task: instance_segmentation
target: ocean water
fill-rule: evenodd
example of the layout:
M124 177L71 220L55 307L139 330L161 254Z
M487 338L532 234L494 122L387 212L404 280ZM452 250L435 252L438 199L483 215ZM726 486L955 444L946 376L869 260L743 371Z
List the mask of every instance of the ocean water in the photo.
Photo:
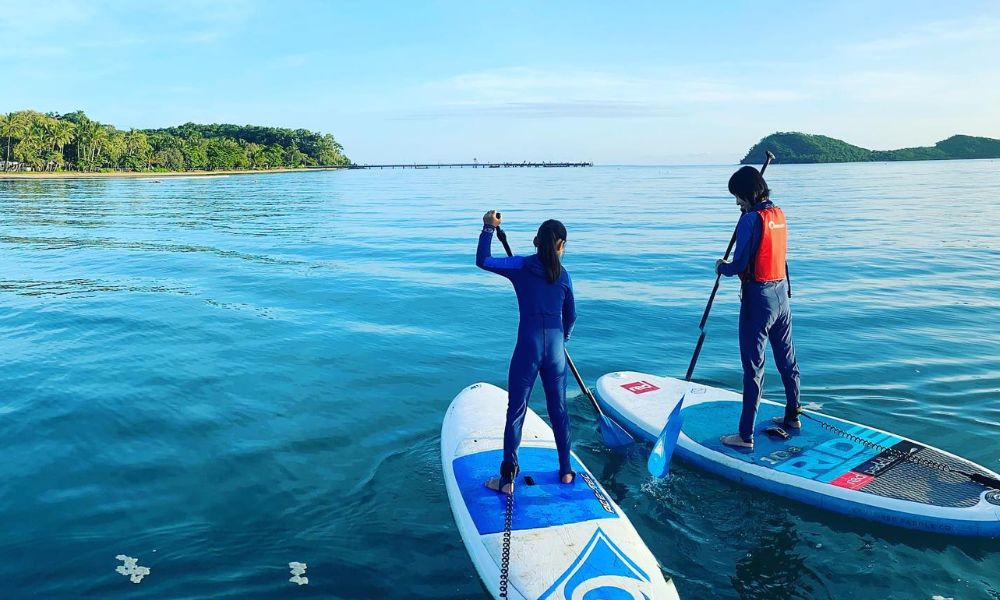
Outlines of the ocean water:
M476 380L504 385L517 319L514 295L504 280L473 267L482 212L500 208L514 250L527 251L538 222L559 217L570 230L564 263L574 277L580 318L570 348L587 381L624 368L682 377L697 337L697 324L713 280L713 265L726 246L739 213L725 186L733 166L540 169L357 171L147 180L0 181L0 598L487 598L455 527L443 485L438 444L442 415L455 393ZM1000 160L770 167L767 178L790 220L795 339L803 376L803 400L825 412L913 437L1000 471ZM684 598L1000 598L1000 543L903 531L842 517L771 496L677 465L665 481L651 483L643 458L604 449L587 401L571 386L573 448L620 503ZM737 283L727 279L715 303L696 379L737 390L741 383L736 334ZM151 570L138 586L114 571L121 553ZM291 561L307 563L308 586L289 582ZM780 381L769 360L765 394L781 397ZM539 385L532 406L545 414Z

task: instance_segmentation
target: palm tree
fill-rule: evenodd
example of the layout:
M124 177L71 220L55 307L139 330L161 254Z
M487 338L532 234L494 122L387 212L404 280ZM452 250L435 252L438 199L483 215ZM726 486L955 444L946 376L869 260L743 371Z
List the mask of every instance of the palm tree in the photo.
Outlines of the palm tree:
M30 165L34 170L43 167L46 161L43 154L47 148L47 144L45 139L43 130L39 127L30 127L26 131L21 139L14 147L14 153L16 158L21 162Z
M54 126L53 139L56 148L62 155L66 144L68 144L73 140L74 136L75 124L71 122L63 120L58 120Z
M146 134L132 128L128 133L124 134L123 138L124 148L124 156L127 165L134 169L148 168L148 158L151 147Z
M257 169L257 162L263 150L263 147L255 143L250 142L244 145L244 149L250 164L251 168Z
M97 122L92 122L88 146L88 153L89 151L88 161L90 168L98 166L102 152L108 149L111 142L111 136L107 128ZM111 148L112 152L117 149Z
M121 168L121 160L128 150L125 137L126 135L121 132L115 131L109 134L107 130L102 128L101 132L105 132L103 141L100 135L97 137L100 143L98 152L94 160L100 158L101 151L106 150L108 154L109 164L112 168Z
M0 115L0 135L5 135L7 138L4 171L8 171L10 164L11 140L14 138L21 139L26 135L30 121L27 114L23 112L12 112L5 115Z

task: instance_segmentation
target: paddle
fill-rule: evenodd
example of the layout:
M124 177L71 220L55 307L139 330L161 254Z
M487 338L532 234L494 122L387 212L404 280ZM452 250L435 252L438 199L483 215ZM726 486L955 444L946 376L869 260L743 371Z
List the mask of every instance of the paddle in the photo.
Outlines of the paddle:
M585 383L570 356L568 350L564 348L564 351L568 366L576 379L581 390L588 399L596 412L599 425L599 429L605 445L612 448L618 448L630 445L634 442L633 437L617 423L604 414L592 392Z
M705 328L709 314L720 285L721 274L717 274L715 282L699 325L700 333L694 352L685 376L685 381L691 381L694 369L704 343L706 335ZM737 231L735 228L722 260L727 261L736 241ZM769 150L766 154L766 159L760 171L761 175L765 172L766 168L775 157Z
M600 433L605 444L612 448L616 448L626 446L634 442L632 436L614 421L604 414L590 389L585 383L571 358L564 346L564 351L567 363L577 382L582 392L590 401L597 414ZM498 225L496 229L497 235L503 245L508 257L513 256L511 248L507 242L506 234ZM501 213L496 213L498 220Z
M669 465L683 422L683 417L680 413L686 393L681 398L668 416L665 426L654 445L647 462L647 468L651 475L657 478L665 477L669 471Z

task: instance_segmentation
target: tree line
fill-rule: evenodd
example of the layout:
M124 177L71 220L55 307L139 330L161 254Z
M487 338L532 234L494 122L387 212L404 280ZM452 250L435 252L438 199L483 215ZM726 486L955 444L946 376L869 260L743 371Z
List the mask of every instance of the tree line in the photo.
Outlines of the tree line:
M132 129L124 131L91 119L83 111L61 114L24 110L0 115L0 153L4 171L173 171L295 168L307 166L338 166L351 164L333 135L297 129L221 124L201 125L192 123L163 129Z
M779 132L766 137L752 147L740 164L761 164L768 150L776 155L779 162L787 164L798 163L818 163L967 159L985 159L1000 158L1000 140L989 138L964 135L956 135L938 142L933 147L918 147L893 150L871 150L850 144L843 141L825 136L795 132Z

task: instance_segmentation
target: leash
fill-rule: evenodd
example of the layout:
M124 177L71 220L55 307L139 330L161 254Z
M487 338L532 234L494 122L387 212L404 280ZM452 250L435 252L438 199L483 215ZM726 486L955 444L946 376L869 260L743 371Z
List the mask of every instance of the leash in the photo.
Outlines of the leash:
M972 481L985 487L1000 490L1000 480L995 478L977 473L972 473L952 468L942 463L917 457L870 441L850 433L833 425L801 411L799 415L817 423L829 431L872 449L887 453L891 458L912 463L941 472L965 476Z
M501 559L499 590L499 598L507 598L507 593L509 572L510 550L513 507L513 488L508 496L507 495Z

